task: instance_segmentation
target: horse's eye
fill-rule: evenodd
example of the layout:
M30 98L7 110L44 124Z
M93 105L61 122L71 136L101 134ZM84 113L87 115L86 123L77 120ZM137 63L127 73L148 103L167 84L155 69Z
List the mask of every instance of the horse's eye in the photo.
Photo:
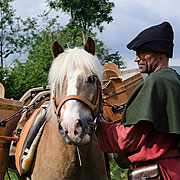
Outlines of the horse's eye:
M95 76L94 75L90 75L87 79L87 82L90 83L94 83L95 81Z

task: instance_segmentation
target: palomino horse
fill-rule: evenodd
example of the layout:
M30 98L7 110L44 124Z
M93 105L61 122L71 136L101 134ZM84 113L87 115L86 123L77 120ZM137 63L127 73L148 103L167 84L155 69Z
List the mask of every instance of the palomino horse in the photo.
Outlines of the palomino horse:
M107 179L104 157L103 152L99 149L96 136L92 131L92 126L94 119L98 117L101 110L101 93L102 73L102 67L96 56L94 56L95 52L95 42L90 38L88 38L83 49L78 48L70 49L65 51L59 43L55 41L52 46L52 51L54 58L49 74L49 83L51 87L51 97L50 104L47 110L47 121L42 136L38 145L36 153L31 170L31 179L36 180L53 180L57 179L64 180L103 180Z

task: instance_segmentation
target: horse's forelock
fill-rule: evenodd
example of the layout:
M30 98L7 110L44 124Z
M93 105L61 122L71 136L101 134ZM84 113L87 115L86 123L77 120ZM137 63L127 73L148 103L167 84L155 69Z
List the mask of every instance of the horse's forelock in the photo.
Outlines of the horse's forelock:
M102 66L99 61L97 57L98 56L94 56L87 52L83 49L79 48L75 48L73 49L69 49L60 54L54 59L51 67L50 70L48 79L51 86L51 98L54 94L54 90L56 87L58 91L61 91L63 86L63 82L66 75L70 72L74 72L75 70L79 70L83 72L84 72L84 76L86 76L87 71L91 72L97 75L102 85ZM52 98L51 99L51 107L53 107L53 105Z
M100 81L102 82L102 67L97 57L90 54L83 49L77 48L73 48L75 49L69 49L65 51L65 52L61 54L56 58L54 60L51 67L49 74L49 84L54 86L60 84L60 87L62 87L63 81L65 76L70 72L72 72L79 69L80 70L86 72L87 70L90 72L92 72L97 75Z

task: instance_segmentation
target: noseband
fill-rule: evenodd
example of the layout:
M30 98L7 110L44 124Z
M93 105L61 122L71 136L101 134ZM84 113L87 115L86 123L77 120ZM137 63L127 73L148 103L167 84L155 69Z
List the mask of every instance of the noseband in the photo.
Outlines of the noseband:
M72 100L76 100L81 102L82 103L86 104L91 110L93 117L94 121L98 121L97 120L99 116L101 112L102 114L102 90L100 82L97 76L95 76L97 79L97 97L95 105L94 106L91 102L84 98L80 96L76 95L71 95L67 96L64 98L62 100L59 104L58 106L56 103L56 88L54 91L54 95L53 100L55 112L58 118L58 120L60 120L60 116L61 116L60 112L62 107L67 101ZM93 125L93 123L90 125L95 126L96 124Z

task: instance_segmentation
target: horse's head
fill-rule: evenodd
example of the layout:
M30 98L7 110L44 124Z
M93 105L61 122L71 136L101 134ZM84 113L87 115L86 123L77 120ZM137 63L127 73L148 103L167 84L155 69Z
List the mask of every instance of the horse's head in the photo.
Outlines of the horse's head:
M50 111L55 115L58 122L58 129L65 142L69 144L76 144L76 145L89 143L92 131L92 127L94 120L98 117L101 110L101 97L102 67L99 61L95 55L95 45L94 41L89 37L84 46L84 49L77 48L71 49L65 51L60 44L56 41L53 43L52 48L53 57L55 58L52 64L49 75L49 82L51 85L51 109L53 108L55 109Z

